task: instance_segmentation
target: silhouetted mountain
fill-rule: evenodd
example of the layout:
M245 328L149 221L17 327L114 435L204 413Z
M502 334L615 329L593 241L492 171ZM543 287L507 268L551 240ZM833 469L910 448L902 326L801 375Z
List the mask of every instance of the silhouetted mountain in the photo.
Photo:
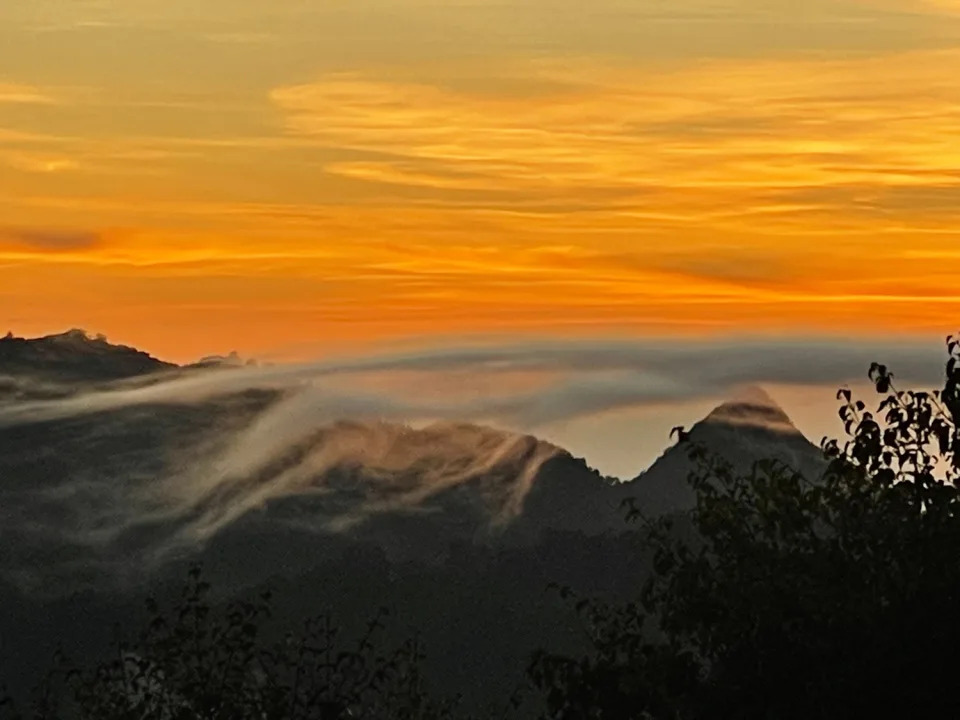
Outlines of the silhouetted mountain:
M625 484L602 476L584 461L541 439L464 423L438 423L418 429L389 423L338 422L318 427L305 426L291 415L280 391L235 392L193 403L137 404L50 420L0 423L0 577L36 592L114 582L135 584L177 558L204 557L227 569L223 580L235 586L254 583L277 571L295 575L325 561L353 542L382 547L392 561L442 562L450 546L462 542L493 547L536 545L546 533L559 530L594 535L627 531L622 502L630 496L648 516L691 508L694 497L685 479L692 467L685 447L672 447L643 475ZM756 460L774 456L809 474L820 471L820 451L809 443L769 397L755 394L719 406L691 430L690 437L745 470ZM34 347L54 346L63 367L82 366L90 347L113 359L135 358L144 367L166 367L146 355L74 333L32 342Z
M195 362L182 366L185 369L224 368L233 368L256 364L252 360L244 361L236 351L232 351L226 355L216 355L206 356Z
M821 451L798 430L786 414L766 392L758 388L751 388L738 397L722 404L690 429L687 439L690 443L698 444L728 461L740 472L748 472L756 461L763 459L777 459L812 479L820 476L825 466ZM693 466L688 456L690 444L682 443L671 447L648 469L626 486L634 488L638 507L649 516L691 509L695 503L694 494L686 479Z
M14 336L10 333L0 339L0 376L17 376L61 383L80 381L98 381L122 379L176 368L173 364L161 361L146 353L127 346L110 344L102 334L91 338L84 330L73 329L64 333L29 339Z
M475 703L510 691L534 645L574 652L583 640L566 606L543 592L548 582L562 583L588 595L621 599L637 592L647 574L643 529L625 522L622 501L629 496L649 515L688 509L694 500L685 480L692 466L683 445L671 447L647 472L625 484L603 476L562 449L535 437L464 423L439 423L417 428L381 422L307 423L303 405L280 390L232 390L197 401L184 399L87 407L85 395L62 402L84 405L83 413L48 413L60 400L18 403L15 399L0 407L0 604L0 654L24 659L1 669L9 681L22 687L61 641L86 654L102 652L110 617L135 617L139 593L171 586L198 559L225 601L269 584L287 593L281 616L291 625L324 608L358 625L383 604L393 605L405 628L419 628L429 643L432 678L446 690L463 692ZM754 394L723 404L691 429L690 436L745 470L756 460L775 456L812 474L822 467L820 455L769 397ZM64 385L125 378L176 368L137 351L74 332L37 340L0 340L0 372L23 374ZM149 380L123 382L119 393L148 386Z

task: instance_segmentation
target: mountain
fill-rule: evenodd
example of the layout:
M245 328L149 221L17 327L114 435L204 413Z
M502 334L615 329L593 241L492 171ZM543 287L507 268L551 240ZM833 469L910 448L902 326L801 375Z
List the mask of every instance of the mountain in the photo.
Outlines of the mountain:
M438 423L418 428L395 423L343 421L315 426L303 423L282 392L245 390L190 403L142 403L51 419L27 420L0 411L0 577L32 592L64 591L93 584L135 585L179 558L209 558L214 565L236 567L231 583L256 582L277 571L303 572L353 541L383 547L393 561L437 560L456 542L497 545L523 513L525 496L540 482L544 465L563 451L533 437L465 423ZM525 527L530 542L545 528L565 525L558 516L570 504L562 487L572 481L553 463L547 503ZM573 464L577 485L602 485L584 463Z
M524 529L528 537L536 537L547 528L578 531L589 534L616 532L626 529L623 502L629 498L647 518L692 510L697 502L687 476L696 468L689 456L690 447L697 445L731 463L737 472L748 473L755 462L762 459L776 459L812 479L819 477L826 467L821 451L799 431L782 408L762 388L750 387L718 406L691 428L683 442L669 447L650 468L631 480L622 482L602 477L582 460L560 451L543 464L515 524Z
M34 593L102 584L133 585L181 560L204 558L222 570L223 581L238 585L255 583L276 572L295 575L339 555L351 543L382 548L391 562L441 562L458 542L487 547L533 547L552 531L599 535L627 531L622 503L630 497L649 516L691 509L695 499L685 479L692 468L685 446L670 447L650 469L629 483L603 477L584 461L538 438L470 424L446 422L415 428L396 423L343 421L314 425L302 415L309 402L279 390L246 389L194 401L140 402L41 420L21 420L14 400L0 414L0 577ZM691 429L689 437L745 470L760 458L777 457L804 472L818 473L821 455L766 393L755 391L721 405ZM27 373L51 372L62 385L74 378L119 377L174 368L141 352L75 331L36 340L4 339L0 355L8 372L28 362Z
M446 692L462 692L471 708L511 692L535 646L575 653L586 650L569 606L544 590L553 581L584 595L614 600L636 597L649 570L649 551L642 528L625 522L621 501L631 496L648 515L689 510L694 501L685 479L692 467L683 444L669 448L649 470L628 483L605 477L561 448L534 437L466 423L444 422L418 427L383 422L317 421L310 411L315 397L292 390L234 388L219 394L159 403L160 394L136 394L136 403L101 403L90 409L87 396L0 403L0 683L23 689L37 677L59 645L90 658L106 651L114 618L132 628L144 594L172 595L190 563L200 561L223 603L272 586L278 593L277 617L293 627L325 608L350 627L360 628L383 604L391 607L405 628L418 628L427 646L431 681ZM690 430L690 438L746 470L754 460L774 456L811 473L821 467L820 455L769 396L755 392L722 404ZM5 339L0 372L35 377L67 387L173 369L150 356L77 333L30 341ZM107 387L125 398L151 379ZM58 413L61 404L83 412ZM200 368L170 374L214 372Z
M253 579L272 570L294 575L321 560L336 556L353 542L380 549L391 562L446 563L452 548L463 544L494 549L539 547L560 532L586 537L613 536L635 531L637 526L626 523L623 502L630 497L648 517L691 510L696 501L686 479L693 468L686 443L670 447L650 469L627 483L604 476L563 449L536 438L464 423L440 423L417 429L386 423L369 424L340 422L319 430L298 444L296 451L266 465L252 485L246 480L238 486L263 498L259 505L219 529L204 546L204 556L221 565L231 558L243 558L224 577ZM690 430L689 440L730 461L739 471L748 472L755 461L774 457L814 479L825 468L820 450L805 438L776 403L762 391L753 390L720 405ZM220 493L214 505L222 511L229 498L245 507L243 496ZM306 459L314 455L325 457L324 469ZM263 488L279 484L284 491L272 494Z
M130 347L112 344L102 335L91 337L84 330L73 329L66 332L37 338L27 338L17 337L10 333L0 339L0 376L17 377L60 383L86 381L106 381L128 378L173 369L176 365L158 360L146 353Z
M626 485L634 489L638 507L645 513L652 516L691 509L695 506L695 495L685 479L693 467L688 455L690 444L698 444L727 461L739 472L749 472L754 462L761 459L777 459L810 478L818 478L826 467L821 451L798 430L780 406L762 389L754 387L745 390L738 396L720 405L689 430L685 443L676 444L665 451L650 468Z
M318 429L262 466L251 484L249 476L212 498L212 523L219 523L230 504L242 510L234 519L219 526L204 544L203 555L223 563L232 557L243 557L243 567L236 567L232 579L283 570L286 575L299 573L355 544L378 548L393 563L420 562L443 563L454 546L498 547L521 542L533 543L546 529L560 526L550 517L530 517L526 503L556 457L565 454L558 447L533 437L466 423L435 423L418 429L394 423L339 422ZM206 522L204 515L193 514L189 520ZM595 475L583 465L584 472L595 482ZM564 501L550 492L555 505Z

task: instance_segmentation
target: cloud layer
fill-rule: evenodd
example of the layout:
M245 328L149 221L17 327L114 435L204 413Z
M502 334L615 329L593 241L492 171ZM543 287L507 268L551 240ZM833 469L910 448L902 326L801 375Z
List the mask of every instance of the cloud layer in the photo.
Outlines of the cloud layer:
M945 140L959 129L953 109L958 99L950 70L959 58L953 50L851 59L705 61L690 66L650 68L580 60L544 61L492 69L498 76L526 82L526 91L507 93L491 78L486 93L472 89L468 79L456 75L427 84L345 74L274 91L271 98L287 115L287 129L337 147L376 154L372 157L328 164L328 172L363 181L432 189L439 203L461 191L494 193L489 202L507 207L514 203L581 203L598 208L707 219L716 226L749 222L786 229L831 212L835 221L859 222L872 207L849 202L853 191L875 208L885 207L883 190L957 185L957 158ZM922 193L912 203L889 209L904 213L925 210ZM803 192L810 187L823 189L817 200Z
M464 347L364 356L324 362L215 370L120 382L110 387L52 399L18 400L0 403L0 515L3 537L16 557L28 558L55 551L64 559L50 563L50 572L76 573L100 564L112 572L131 573L205 545L227 531L261 522L318 534L347 531L385 513L443 515L469 508L477 528L516 517L541 465L557 453L555 446L534 441L527 432L549 437L552 427L618 410L671 407L693 401L721 401L750 384L808 387L825 394L838 385L860 380L873 360L886 362L905 385L934 386L942 379L942 352L937 343L844 343L827 337L775 341L757 339L734 342L560 342ZM40 561L6 568L20 585L43 584ZM659 428L656 440L635 437L633 441L666 445L666 428Z
M237 368L223 371L198 373L169 380L87 393L51 401L23 402L0 408L0 427L80 416L134 406L190 404L251 390L287 391L305 396L313 422L330 422L340 419L407 419L490 420L515 423L532 430L549 423L622 406L667 402L699 397L721 397L742 385L762 383L831 386L861 380L872 361L883 361L907 382L933 386L942 379L941 350L936 343L843 342L828 337L785 340L751 339L724 341L592 341L552 342L416 351L313 363ZM464 399L445 385L440 393L428 392L442 377L457 373L467 384L493 377L485 395ZM507 383L498 391L496 378L522 372L541 378L530 390L518 390ZM366 379L392 375L404 379L390 391L390 383L363 389Z
M0 249L5 245L9 245L15 248L48 252L65 252L91 249L98 245L101 240L99 233L84 230L62 229L4 228L0 227Z

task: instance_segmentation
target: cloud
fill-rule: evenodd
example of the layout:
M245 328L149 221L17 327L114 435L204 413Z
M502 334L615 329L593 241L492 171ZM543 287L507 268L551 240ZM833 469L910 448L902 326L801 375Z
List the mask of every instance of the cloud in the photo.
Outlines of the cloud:
M371 516L390 511L430 511L433 499L452 489L471 483L481 483L480 493L494 522L510 520L520 512L523 500L542 464L559 452L555 447L515 434L473 425L441 422L420 428L379 421L360 423L340 422L317 428L317 416L308 406L317 399L308 393L289 398L263 414L228 445L223 453L200 465L198 471L177 478L163 491L180 497L183 504L172 511L175 516L191 518L180 530L178 541L191 544L208 539L250 511L282 498L336 495L336 489L323 483L328 472L354 468L361 482L354 490L361 495L319 520L313 530L344 530ZM506 475L502 484L486 488L492 476Z
M276 35L271 33L251 32L217 32L204 34L203 37L208 41L219 44L236 45L261 45L275 43L281 39Z
M56 100L50 94L39 88L30 85L10 84L0 83L0 104L33 104L48 105L55 104Z
M119 65L74 103L66 77L54 88L61 103L76 107L34 127L48 139L0 129L11 148L0 159L25 169L0 201L7 222L138 228L100 252L35 258L38 273L60 279L42 312L37 303L23 303L31 323L64 305L93 320L135 328L145 321L131 307L144 306L153 326L176 326L194 312L192 338L167 336L159 341L168 353L221 343L207 335L250 321L250 350L294 341L306 332L343 337L540 328L552 333L594 324L643 332L652 328L864 327L886 330L952 324L948 303L920 305L930 276L919 264L893 265L899 247L944 253L928 232L957 244L956 151L958 90L951 73L959 58L951 52L790 54L712 53L712 46L685 50L669 62L652 62L639 41L634 56L613 51L593 58L575 44L540 48L534 61L518 50L420 64L416 53L447 57L435 43L413 43L430 24L409 20L424 8L447 24L484 22L478 41L491 42L499 30L520 37L521 28L491 20L530 7L549 35L557 13L597 36L601 28L660 34L666 40L712 35L722 21L771 46L781 39L773 25L840 17L853 3L817 1L798 15L786 2L605 2L586 14L576 2L462 3L456 10L430 2L342 3L276 9L299 20L295 41L282 24L256 21L275 12L260 0L242 4L243 23L204 3L201 22L183 32L156 32L160 20L190 25L191 3L74 9L75 18L133 19L152 27L149 37L125 37L133 52L185 41L183 63L205 68L177 92L137 82ZM293 64L286 79L256 70L257 53L214 53L199 34L278 32ZM388 29L402 58L391 63L367 47L368 37L338 31L359 16ZM358 46L323 59L300 42L319 15L340 20L320 28L336 43ZM73 83L108 57L92 46ZM46 0L13 12L60 17ZM539 246L578 246L567 258L535 252ZM856 44L861 31L838 25L829 31ZM240 85L211 89L226 67ZM9 295L19 283L19 268L0 278ZM95 271L103 293L83 294ZM383 251L370 238L417 252ZM358 72L337 72L347 56ZM894 266L903 276L897 289L889 276ZM276 86L269 100L259 79ZM895 35L919 42L904 26ZM621 23L624 12L645 22ZM318 260L318 249L340 255ZM886 32L871 24L865 36Z
M489 420L516 424L528 429L613 408L723 395L743 384L771 383L832 386L861 379L872 361L884 361L907 382L929 385L942 380L942 353L937 343L843 342L833 338L800 338L779 340L747 339L739 341L580 341L470 347L369 356L330 362L251 367L201 373L141 385L126 383L111 389L53 401L26 402L0 408L0 428L156 404L187 405L257 389L308 395L313 421L324 423L346 418ZM515 391L462 401L445 393L437 398L409 388L430 387L438 375L466 371L477 377L523 372L546 374L554 380L529 392ZM347 380L373 373L413 373L421 379L405 385L407 392L349 390Z
M727 281L740 285L773 288L781 287L796 280L796 270L782 255L757 248L733 245L715 248L711 251L685 252L678 250L672 254L666 253L656 258L651 258L650 264L660 270L677 273L690 277Z
M75 171L81 168L77 160L60 154L25 152L7 152L0 155L0 161L15 169L31 173L41 173L48 174Z
M92 231L68 229L4 228L0 227L0 247L6 244L31 250L37 250L45 252L69 252L90 249L97 246L102 240L100 234Z
M956 0L870 0L871 4L881 7L903 11L934 15L944 18L960 15L960 1Z
M763 192L808 188L844 188L854 184L882 189L956 183L956 155L938 139L960 131L954 109L960 96L949 69L960 60L955 50L839 59L777 59L717 60L660 68L577 59L492 64L481 90L467 77L437 75L436 79L384 79L372 74L329 74L312 83L276 88L270 98L285 115L288 133L373 157L329 162L326 171L348 178L387 185L431 188L440 203L457 190L498 191L507 207L511 196L572 201L581 192L595 190L594 205L620 212L648 205L726 224L721 208L729 208L729 217L764 209ZM511 92L517 82L541 87L541 92ZM846 207L825 197L823 203L842 216Z

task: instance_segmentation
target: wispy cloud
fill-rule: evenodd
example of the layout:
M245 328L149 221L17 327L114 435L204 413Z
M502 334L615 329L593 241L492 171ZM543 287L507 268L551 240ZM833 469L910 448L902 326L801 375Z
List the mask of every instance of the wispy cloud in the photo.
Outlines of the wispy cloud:
M280 41L281 39L278 35L270 33L256 32L249 31L247 32L214 32L205 34L203 37L211 42L232 45L261 45L273 43Z
M62 154L16 151L12 152L0 152L0 162L18 170L33 173L59 173L79 170L80 164L76 159Z
M5 245L48 253L67 252L90 249L100 244L101 238L99 233L85 230L65 229L11 228L0 227L0 250Z
M956 15L960 14L960 2L957 0L899 0L900 6L909 9L921 9L935 14Z
M726 395L742 384L768 383L831 386L861 380L872 361L884 361L907 383L934 384L942 380L942 349L936 340L904 342L875 341L845 342L831 337L785 339L745 338L738 340L708 341L673 340L536 342L496 345L478 345L370 355L322 362L244 368L197 374L161 382L78 395L67 399L31 402L0 408L0 427L83 415L139 405L164 404L190 404L254 388L310 392L319 420L386 418L391 419L497 420L516 424L527 429L612 408ZM486 397L463 400L447 390L434 396L422 389L432 387L430 378L465 372L478 376L506 376L512 373L535 373L548 379L533 390L517 390L507 383L508 394L498 391L495 383ZM425 382L404 382L390 390L379 384L374 393L362 390L365 376L387 373L415 373Z
M933 184L959 184L956 154L942 140L960 130L955 109L960 98L950 70L960 57L948 51L839 60L767 60L707 62L678 69L652 69L583 61L541 62L492 70L507 78L525 77L540 81L552 91L517 95L458 89L456 79L438 83L387 81L363 75L331 75L314 83L275 89L270 97L286 114L288 132L343 148L377 154L377 158L327 164L328 172L371 182L433 188L440 199L451 189L485 190L566 200L587 188L599 191L592 200L623 211L652 204L694 213L734 205L741 213L770 209L769 223L791 214L789 205L769 203L762 195L772 189L924 187ZM841 203L830 203L824 192L818 205L843 214Z
M51 105L56 103L56 99L46 91L40 88L28 85L4 83L0 81L0 104L8 103L11 104L32 104Z

